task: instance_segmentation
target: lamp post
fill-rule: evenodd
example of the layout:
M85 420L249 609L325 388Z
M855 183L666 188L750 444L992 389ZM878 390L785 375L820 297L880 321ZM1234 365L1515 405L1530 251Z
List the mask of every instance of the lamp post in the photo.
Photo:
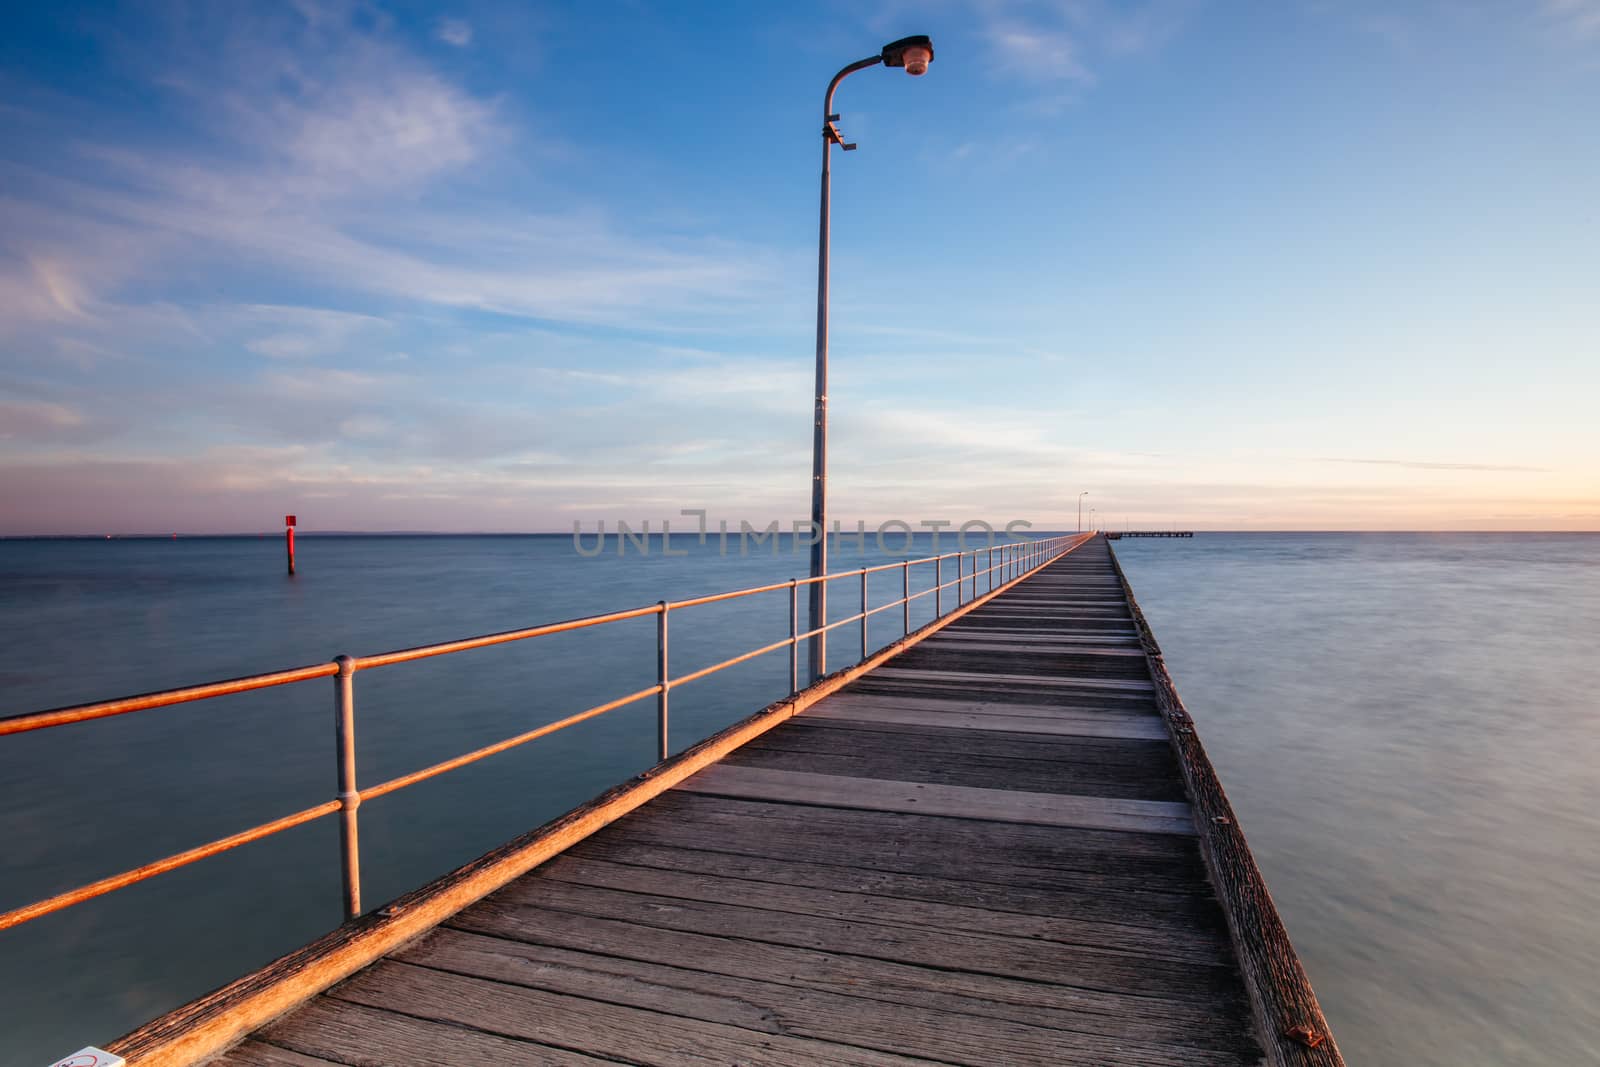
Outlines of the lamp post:
M855 150L856 144L844 142L837 124L840 116L832 112L835 91L844 78L853 73L879 64L893 68L904 68L910 76L924 75L933 58L933 47L928 36L911 36L886 44L879 54L847 65L832 78L825 94L819 236L814 424L811 523L814 540L811 549L811 583L809 589L810 628L814 630L826 624L827 525L826 518L828 329L829 303L830 176L831 149L836 144L846 151ZM809 660L812 679L826 673L826 634L818 634L810 641Z
M1083 530L1083 518L1082 513L1083 497L1088 495L1088 491L1082 491L1078 496L1078 509L1077 532L1081 533Z
M1092 507L1090 509L1090 522L1089 524L1091 533L1096 529L1094 517L1096 509Z

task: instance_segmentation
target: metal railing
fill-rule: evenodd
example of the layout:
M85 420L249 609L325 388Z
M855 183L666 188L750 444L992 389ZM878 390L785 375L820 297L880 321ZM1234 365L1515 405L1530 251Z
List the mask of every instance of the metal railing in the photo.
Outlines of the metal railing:
M930 595L934 597L934 620L944 615L945 591L954 587L957 607L978 597L980 581L988 592L1047 564L1085 540L1088 535L1065 535L1039 540L1003 543L972 550L869 566L816 578L803 578L469 638L360 657L340 655L325 663L110 700L0 718L0 736L36 731L167 706L329 677L334 678L337 784L334 798L263 824L1 914L0 930L16 926L149 878L335 813L340 817L344 910L347 920L361 914L358 810L361 804L651 697L657 698L658 759L669 757L669 701L673 689L780 649L789 648L790 695L800 690L799 648L811 639L825 645L827 633L856 622L860 625L861 659L869 655L868 619L898 606L903 608L903 633L911 633L911 602ZM657 619L657 683L506 739L360 790L356 782L354 719L354 675L360 671L649 616ZM789 591L789 637L673 678L668 667L669 619L682 609L783 590ZM861 611L803 632L799 628L799 590L816 582L835 582L859 576ZM901 597L869 609L867 575L896 569L902 572ZM930 564L934 567L933 584L927 589L911 592L911 568ZM945 562L954 558L958 576L944 581Z

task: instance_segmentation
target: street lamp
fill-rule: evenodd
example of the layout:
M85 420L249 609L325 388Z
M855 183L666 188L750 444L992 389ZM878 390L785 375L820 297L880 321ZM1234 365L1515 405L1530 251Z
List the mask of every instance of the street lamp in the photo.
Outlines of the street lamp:
M1096 509L1092 507L1090 509L1090 529L1092 533L1096 529L1094 517Z
M879 54L845 66L829 81L824 103L817 302L816 361L811 521L814 540L811 550L811 581L809 596L811 630L826 625L827 528L826 523L827 379L829 299L830 175L831 147L838 145L847 152L857 147L844 141L838 127L840 116L832 111L835 90L847 75L880 64L892 68L903 68L910 76L924 75L934 56L930 38L922 35L903 38L885 45ZM826 674L826 634L818 634L810 642L809 659L812 678Z
M1082 511L1083 497L1088 495L1088 491L1082 491L1078 496L1078 513L1077 532L1081 533L1083 529Z

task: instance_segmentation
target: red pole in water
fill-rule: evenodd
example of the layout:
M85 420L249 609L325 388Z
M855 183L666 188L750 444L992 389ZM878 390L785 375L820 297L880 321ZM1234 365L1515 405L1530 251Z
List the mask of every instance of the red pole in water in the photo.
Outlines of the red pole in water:
M296 516L291 514L285 516L286 532L287 570L290 576L295 575L295 559L294 528L296 524Z

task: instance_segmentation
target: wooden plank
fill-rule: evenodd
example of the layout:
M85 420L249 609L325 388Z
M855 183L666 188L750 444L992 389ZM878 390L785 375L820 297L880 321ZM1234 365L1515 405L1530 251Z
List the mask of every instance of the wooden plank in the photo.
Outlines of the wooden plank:
M855 891L836 885L806 885L806 865L765 861L759 870L763 878L740 878L720 864L716 853L682 852L668 856L666 864L635 864L569 852L544 867L541 877L587 886L715 903L744 904L756 899L767 910L892 926L939 929L1045 941L1107 950L1136 956L1220 965L1232 963L1223 927L1199 931L1170 924L1160 928L1084 920L1047 906L1037 893L1031 895L1032 908L1019 912L955 901L937 891L929 881L879 876L869 882L874 892ZM925 891L908 898L897 894L916 885Z
M771 982L786 987L848 993L869 1001L920 1006L984 1018L997 1018L1071 1031L1112 1036L1126 1035L1132 1027L1144 1041L1210 1048L1235 1046L1240 1028L1237 1015L1217 1015L1214 1005L1107 993L939 967L928 967L743 940L738 938L650 927L526 906L497 908L492 916L480 913L485 903L452 921L447 931L484 931L483 936L525 944L603 955L619 961L636 961ZM1244 1005L1237 1001L1227 1005L1236 1013Z
M1139 648L1116 648L1085 645L1078 645L1071 648L1071 654L1079 656L1136 657L1143 658L1144 652ZM981 642L970 642L952 639L940 642L930 650L958 650L991 653L997 650L995 645ZM1048 647L1011 645L1006 649L1009 655L1021 657L1032 656L1056 656L1062 654L1062 649Z
M1064 1055L1102 1061L1109 1057L1137 1055L1144 1064L1177 1066L1192 1063L1195 1050L1152 1043L1133 1031L1115 1038L858 997L846 988L821 990L662 965L446 930L402 954L405 961L440 970L739 1027L758 1032L847 1043L885 1053L931 1057L949 1063L1056 1062Z
M329 991L327 997L525 1040L576 1045L605 1058L670 1067L700 1067L710 1061L751 1067L790 1067L798 1063L848 1067L903 1067L931 1062L925 1059L898 1056L860 1048L766 1032L758 1040L742 1028L696 1020L424 968L386 959ZM460 1064L460 1058L436 1061Z
M1035 646L1069 648L1084 645L1094 646L1139 645L1138 637L1130 632L1125 634L1103 631L1087 634L1060 634L1052 632L997 632L991 629L964 628L958 632L951 630L929 639L930 647L941 647L952 642L976 643L989 647Z
M889 680L926 681L967 684L975 687L981 684L1004 683L1045 688L1086 689L1099 689L1146 693L1153 692L1154 686L1149 681L1046 677L1031 675L947 671L897 668L881 668L875 673L879 679Z
M678 847L994 883L1074 894L1100 893L1112 908L1127 895L1131 905L1163 911L1175 908L1194 916L1189 897L1206 892L1206 873L1193 837L987 822L927 815L807 806L798 820L793 805L675 792L655 801L657 811L616 824L592 839L598 845ZM1166 902L1147 900L1147 894L1162 894Z
M1157 741L1067 737L1016 736L992 729L975 734L936 726L919 728L877 727L870 723L843 724L817 719L806 728L789 724L754 741L740 753L774 752L837 754L859 757L932 760L948 766L958 761L999 762L998 775L1012 771L1011 761L1026 761L1040 770L1059 769L1065 773L1106 772L1120 774L1130 771L1177 780L1177 767L1165 738ZM856 775L860 777L894 777L890 775Z
M686 791L781 802L901 812L913 812L980 820L1155 833L1194 834L1194 825L1187 803L1042 794L1008 790L871 780L811 773L718 765L706 769L677 787Z
M1084 750L1054 760L977 752L961 755L959 745L963 739L989 750L1028 744L1028 738L999 738L991 734L907 733L878 733L820 728L787 734L787 744L748 746L724 759L723 767L817 774L822 776L1089 798L1177 802L1185 798L1182 782L1167 747L1159 742L1100 739L1033 738L1035 744L1056 746L1083 745ZM1126 749L1150 751L1129 753Z
M946 969L956 962L964 970L1110 992L1211 1004L1230 995L1240 996L1234 967L1146 957L1054 942L1047 953L1028 940L960 931L938 930L814 916L798 921L796 915L759 907L706 902L661 895L572 886L549 878L521 880L470 910L488 919L491 925L454 919L451 926L495 935L494 922L523 905L665 929L685 931Z
M1164 939L1161 954L1212 961L1209 952L1226 928L1203 878L1187 872L1138 883L1099 871L1029 872L1021 879L1008 879L1006 870L976 869L954 863L924 863L910 856L871 862L879 857L827 855L820 849L802 849L742 847L743 842L716 849L723 842L700 840L666 846L596 837L577 846L567 854L638 866L697 872L710 875L917 901L922 900L1024 915L1062 915L1078 921L1154 931ZM960 845L959 836L935 844Z
M1121 627L1098 626L1091 628L1070 629L1064 628L1007 627L998 625L977 625L981 620L977 618L970 618L961 625L954 625L940 632L962 637L994 635L1038 640L1042 641L1107 638L1138 640L1138 636L1131 626Z
M891 692L869 692L853 687L832 696L791 721L798 724L810 716L822 715L837 710L900 710L1056 718L1079 718L1092 721L1162 721L1152 701L1147 701L1150 711L1139 707L1130 708L1126 703L1087 704L1041 693L1033 702L1020 700L992 701L983 695L938 697L901 695Z
M970 730L997 730L1020 734L1160 740L1166 740L1166 729L1156 717L1106 714L1103 719L1087 716L1011 716L990 711L978 712L935 711L910 708L845 707L819 707L794 720L796 726L829 722L856 722L936 727Z
M264 1030L264 1040L298 1054L323 1057L337 1063L383 1065L436 1065L440 1067L474 1064L514 1065L518 1067L595 1067L613 1062L565 1049L414 1017L401 1006L395 1010L380 1010L325 996L317 998ZM253 1060L236 1061L232 1051L217 1062L226 1067L242 1067Z
M212 1062L219 1067L328 1067L339 1062L308 1055L271 1045L253 1039L248 1040L228 1051Z

